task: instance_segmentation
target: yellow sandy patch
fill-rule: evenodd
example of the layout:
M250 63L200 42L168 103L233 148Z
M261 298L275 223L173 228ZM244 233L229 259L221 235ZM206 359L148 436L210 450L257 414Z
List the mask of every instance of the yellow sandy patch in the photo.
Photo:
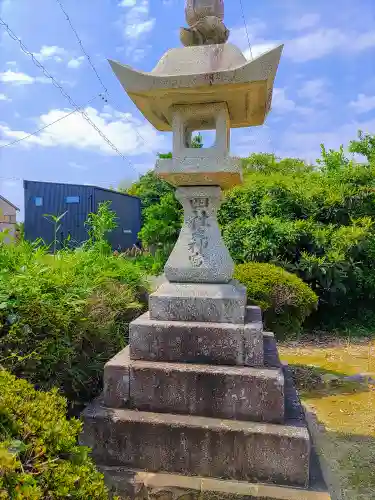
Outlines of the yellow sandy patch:
M301 397L308 407L312 408L325 429L320 431L325 434L319 440L319 450L331 472L336 479L335 489L340 491L339 498L346 500L375 500L375 386L357 383L339 388L332 387L322 390L301 393ZM289 364L308 365L317 367L325 371L341 374L344 376L365 373L375 378L375 342L369 342L358 344L350 343L326 347L318 347L313 345L291 346L281 344L279 348L281 359Z

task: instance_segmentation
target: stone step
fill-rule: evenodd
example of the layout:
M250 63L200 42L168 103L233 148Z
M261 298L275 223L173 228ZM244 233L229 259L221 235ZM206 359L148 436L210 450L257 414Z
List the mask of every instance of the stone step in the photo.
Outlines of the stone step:
M187 321L244 324L245 318L245 312L247 300L246 295L246 288L234 280L229 283L224 284L194 283L175 283L165 282L153 293L149 297L149 302L150 318L155 320L166 321Z
M185 476L169 473L149 473L144 471L132 470L122 467L108 467L98 464L98 468L104 475L106 483L112 494L119 495L121 500L133 499L138 500L164 499L199 500L211 500L215 499L230 500L332 500L324 481L310 481L309 489L302 489L298 487L272 485L268 484L216 479L193 476Z
M167 472L217 478L291 485L307 488L309 483L310 438L305 426L265 424L203 417L142 412L133 410L107 408L98 400L84 410L84 433L81 437L81 443L92 448L93 457L96 463L111 466L123 466L153 472Z
M197 364L157 362L130 360L128 346L108 362L104 369L104 402L107 407L118 408L128 407L144 411L205 416L209 417L281 423L284 419L284 377L281 369L256 368L233 366L221 366Z
M263 366L263 329L261 312L259 307L247 306L246 311L245 324L202 322L161 321L151 319L149 311L142 315L131 323L129 328L130 346L130 359L137 360L171 362L186 362L248 366Z

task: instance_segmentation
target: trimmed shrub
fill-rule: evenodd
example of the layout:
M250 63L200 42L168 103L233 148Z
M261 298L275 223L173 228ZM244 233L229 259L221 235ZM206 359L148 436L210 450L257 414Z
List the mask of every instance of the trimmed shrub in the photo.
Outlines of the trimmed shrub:
M265 326L276 334L279 338L289 335L298 334L301 330L304 321L317 307L318 299L316 295L301 279L294 275L277 266L270 264L252 262L236 265L234 277L246 286L247 292L248 303L257 305L262 308L264 314Z
M77 445L77 437L81 430L81 422L75 419L67 420L65 416L66 410L66 401L54 390L47 392L36 391L27 381L18 379L4 370L0 370L0 499L28 499L32 500L47 499L105 500L109 498L102 475L97 472L92 461L89 457L89 449Z

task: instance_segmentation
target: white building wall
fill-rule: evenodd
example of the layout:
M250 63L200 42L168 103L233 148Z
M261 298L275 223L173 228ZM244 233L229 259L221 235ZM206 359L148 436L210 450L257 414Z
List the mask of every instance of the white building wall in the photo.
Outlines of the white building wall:
M15 236L16 222L16 216L17 212L15 208L4 200L0 198L0 232L9 231L10 236L13 237Z

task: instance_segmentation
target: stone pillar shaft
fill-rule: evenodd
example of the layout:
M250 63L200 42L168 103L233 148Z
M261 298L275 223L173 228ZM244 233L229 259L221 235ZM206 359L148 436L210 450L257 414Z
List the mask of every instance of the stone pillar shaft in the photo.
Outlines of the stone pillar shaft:
M220 187L210 186L203 186L195 187L179 187L176 191L176 197L184 207L184 222L177 242L171 254L165 267L165 276L170 282L185 283L228 283L232 279L234 268L234 263L223 241L217 220L217 212L222 201L222 195Z

